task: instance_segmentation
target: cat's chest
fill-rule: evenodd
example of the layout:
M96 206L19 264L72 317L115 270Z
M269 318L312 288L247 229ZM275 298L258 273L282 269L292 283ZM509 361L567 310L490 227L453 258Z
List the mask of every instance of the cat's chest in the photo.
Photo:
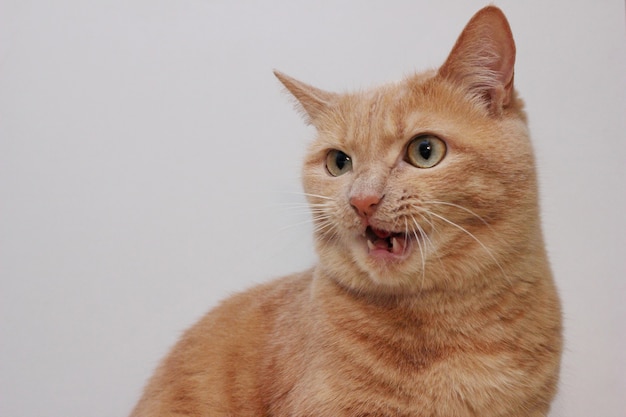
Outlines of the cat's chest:
M503 405L517 400L513 399L515 387L520 385L520 377L514 372L502 372L502 368L509 360L505 358L456 355L426 364L424 359L407 359L393 367L390 363L374 365L353 358L340 365L331 360L327 363L312 362L313 367L303 375L295 392L300 393L289 401L293 407L289 415L310 416L356 417L447 416L469 417L480 411L483 417L501 414L492 414L493 402Z
M304 341L297 350L290 350L289 343L285 348L287 363L294 359L299 363L294 367L286 365L290 370L279 390L280 404L275 404L276 416L356 417L361 416L399 417L403 416L458 417L507 415L507 407L515 407L520 401L516 394L527 380L522 364L526 359L506 341L509 337L497 321L446 310L446 314L426 313L399 303L381 302L375 305L362 299L336 292L335 287L315 287L314 295L324 295L307 310L307 320L300 323L297 340Z
M505 404L515 402L515 391L523 382L523 377L516 368L515 359L511 354L501 351L486 352L470 348L467 339L463 341L433 337L427 329L396 329L396 334L387 331L375 332L370 329L357 327L332 337L322 332L317 335L324 335L312 349L302 373L290 395L290 415L347 417L368 416L431 416L473 416L480 409L483 417L491 415L492 402Z

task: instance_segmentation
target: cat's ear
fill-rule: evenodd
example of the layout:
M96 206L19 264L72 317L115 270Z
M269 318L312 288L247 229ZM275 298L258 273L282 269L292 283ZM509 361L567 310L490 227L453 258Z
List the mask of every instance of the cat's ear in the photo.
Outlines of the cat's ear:
M337 95L334 93L324 91L306 84L288 76L278 71L274 70L274 74L278 79L294 97L297 101L300 109L305 117L307 123L317 127L317 122L323 114L329 110L335 100Z
M511 102L513 94L514 65L515 59L515 45L509 24L504 14L498 7L488 6L477 12L469 22L459 37L444 65L439 70L439 75L461 84L480 100L488 106L492 114L500 115L503 109Z

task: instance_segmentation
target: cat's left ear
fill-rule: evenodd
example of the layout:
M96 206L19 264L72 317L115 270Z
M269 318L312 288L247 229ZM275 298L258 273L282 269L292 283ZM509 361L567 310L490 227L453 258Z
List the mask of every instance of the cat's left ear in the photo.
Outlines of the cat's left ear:
M514 67L516 50L511 30L505 15L498 7L488 6L476 13L467 25L458 39L445 63L439 70L439 75L461 84L479 99L485 102L493 115L500 115L505 107L511 102L513 94Z
M302 111L308 124L318 127L318 122L321 116L329 110L335 100L337 95L311 86L288 76L278 71L274 70L274 74L299 103L299 107Z

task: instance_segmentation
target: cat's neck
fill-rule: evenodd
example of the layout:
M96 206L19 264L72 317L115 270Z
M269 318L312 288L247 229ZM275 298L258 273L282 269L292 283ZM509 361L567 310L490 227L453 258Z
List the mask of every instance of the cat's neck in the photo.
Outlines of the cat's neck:
M346 286L339 280L334 279L318 267L314 272L311 297L312 302L324 309L334 310L336 309L345 310L341 313L350 316L350 312L358 311L365 312L369 317L384 316L392 316L400 320L404 318L408 322L419 321L419 317L426 314L431 318L438 317L449 319L458 315L458 319L463 320L463 310L475 308L478 299L482 305L499 301L505 293L510 293L515 285L507 282L496 285L483 285L453 290L442 288L425 290L407 293L398 293L367 291L360 291Z
M397 325L412 327L420 327L426 322L437 327L456 328L471 332L477 326L499 320L500 315L505 314L509 310L518 308L519 298L532 293L543 282L540 277L550 273L546 266L534 274L519 276L510 275L509 279L495 281L485 280L480 284L455 289L439 288L406 293L364 292L348 287L339 280L327 275L322 267L318 266L314 271L310 298L314 308L322 313L325 318L341 317L343 321L377 323L376 326ZM547 262L537 262L537 257L545 257L545 252L534 253L535 261L529 258L522 258L518 261L523 264L534 264L547 265ZM525 267L528 271L529 265L514 265L515 268ZM468 315L473 315L474 320L468 320Z

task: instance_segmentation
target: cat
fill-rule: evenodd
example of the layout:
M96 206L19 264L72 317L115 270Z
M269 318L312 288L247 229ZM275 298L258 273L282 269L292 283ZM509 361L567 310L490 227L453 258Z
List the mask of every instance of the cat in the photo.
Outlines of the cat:
M303 186L311 207L318 264L312 269L260 285L227 299L188 330L156 371L131 416L136 417L176 416L419 417L533 417L546 416L557 387L562 345L560 304L545 251L540 223L535 166L523 104L513 87L515 46L507 19L498 7L490 6L478 11L466 26L441 68L410 76L401 81L370 90L344 94L327 92L275 72L317 134L303 163Z

